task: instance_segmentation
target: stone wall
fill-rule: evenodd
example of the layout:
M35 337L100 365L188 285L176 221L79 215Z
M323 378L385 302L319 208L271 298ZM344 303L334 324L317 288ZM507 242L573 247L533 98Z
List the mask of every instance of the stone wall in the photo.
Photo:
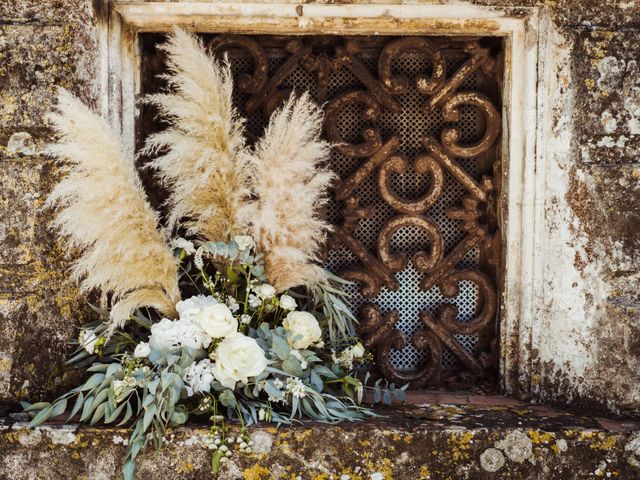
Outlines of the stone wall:
M547 71L540 116L544 126L538 147L542 150L546 172L543 283L534 286L541 298L531 336L532 362L520 379L519 397L589 406L621 413L640 413L640 301L636 292L640 267L639 165L636 154L640 140L640 31L640 0L550 0L538 3L532 0L473 1L496 8L542 5L550 18L541 65ZM8 0L0 3L0 254L0 401L9 406L19 399L47 398L62 388L61 365L76 325L87 316L85 302L64 273L70 255L45 228L51 214L42 205L56 177L56 169L41 151L48 138L46 112L50 109L57 84L69 88L91 105L98 101L98 12L105 11L106 0Z

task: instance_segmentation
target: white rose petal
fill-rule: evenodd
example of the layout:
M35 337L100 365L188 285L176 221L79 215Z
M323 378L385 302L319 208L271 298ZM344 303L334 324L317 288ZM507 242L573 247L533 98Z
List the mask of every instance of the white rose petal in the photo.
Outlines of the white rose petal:
M289 295L283 294L280 298L280 307L285 310L295 310L297 307L297 303L295 299Z
M194 318L194 323L204 330L211 338L224 338L237 332L238 328L238 322L227 305L220 303L213 305L209 305L200 310Z
M254 377L263 372L267 365L267 361L264 352L255 339L246 336L240 333L237 333L224 339L219 345L216 351L217 359L214 368L214 376L222 385L233 390L237 382L240 381L247 383L249 377Z
M317 320L311 313L305 312L290 312L283 322L283 326L287 333L287 339L290 346L295 349L305 349L320 340L323 335Z
M134 351L134 357L139 358L147 358L150 353L150 348L147 342L140 342L136 347Z

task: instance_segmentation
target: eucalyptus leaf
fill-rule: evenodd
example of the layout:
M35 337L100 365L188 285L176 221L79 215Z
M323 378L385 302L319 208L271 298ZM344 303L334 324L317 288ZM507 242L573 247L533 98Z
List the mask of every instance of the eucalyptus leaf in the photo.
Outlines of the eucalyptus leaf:
M143 431L146 431L151 423L155 414L156 414L157 408L156 404L151 403L147 408L146 408L143 419L143 428L142 426Z
M32 428L38 425L39 425L45 421L50 417L50 415L52 408L53 407L49 406L41 410L30 422L27 427L28 428Z
M274 334L272 338L272 350L277 356L280 360L285 360L290 352L290 348L288 342L283 338L279 336Z
M90 424L90 425L94 425L96 423L102 418L104 417L106 406L106 402L102 402L104 403L99 404L94 413L91 419Z
M293 356L289 355L285 359L282 364L282 369L290 375L297 377L302 377L304 373L299 360Z
M219 400L221 404L227 407L231 408L235 408L237 404L235 396L233 392L229 389L228 389L224 391L219 395Z

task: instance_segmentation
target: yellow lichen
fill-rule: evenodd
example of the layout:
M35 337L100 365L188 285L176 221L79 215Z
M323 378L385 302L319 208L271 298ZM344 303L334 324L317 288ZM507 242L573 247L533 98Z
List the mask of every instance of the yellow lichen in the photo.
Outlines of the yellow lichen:
M257 464L252 467L248 468L243 471L243 480L264 480L268 479L270 474L270 470L258 464Z
M312 429L308 429L301 432L295 432L294 436L297 441L301 442L308 438L312 433Z
M533 444L547 444L556 437L553 433L546 432L542 432L542 433L538 430L530 430L528 434Z
M430 480L431 478L431 473L427 465L423 465L420 467L419 474L419 480Z
M616 445L618 439L615 435L611 435L607 437L605 433L598 433L598 441L590 444L590 448L596 450L603 450L608 451L613 449Z
M474 433L470 431L467 431L463 433L453 433L449 439L449 444L451 447L451 452L453 461L457 461L464 460L468 459L468 451L474 437Z
M194 465L189 462L182 462L176 466L176 473L180 474L185 473L189 473L193 471L194 469Z

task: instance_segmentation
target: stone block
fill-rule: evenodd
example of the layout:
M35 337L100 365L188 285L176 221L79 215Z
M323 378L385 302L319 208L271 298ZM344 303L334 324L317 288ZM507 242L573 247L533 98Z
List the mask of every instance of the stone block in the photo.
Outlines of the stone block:
M579 150L581 162L614 165L639 163L640 159L638 153L640 146L640 67L637 62L640 57L640 49L637 32L626 30L585 30L578 33L575 38L572 71L576 96L576 112L575 116L576 146Z
M12 135L19 131L27 131L35 137L46 133L47 125L44 117L54 104L56 88L60 86L72 90L86 100L91 100L94 96L96 74L94 65L96 48L91 25L64 24L60 25L28 25L0 24L0 145L5 146Z
M35 225L38 215L38 209L42 207L44 199L40 188L42 167L40 162L27 160L23 161L16 161L0 160L0 175L3 187L0 191L0 243L3 247L0 251L0 264L20 265L30 262L33 258L34 251Z

